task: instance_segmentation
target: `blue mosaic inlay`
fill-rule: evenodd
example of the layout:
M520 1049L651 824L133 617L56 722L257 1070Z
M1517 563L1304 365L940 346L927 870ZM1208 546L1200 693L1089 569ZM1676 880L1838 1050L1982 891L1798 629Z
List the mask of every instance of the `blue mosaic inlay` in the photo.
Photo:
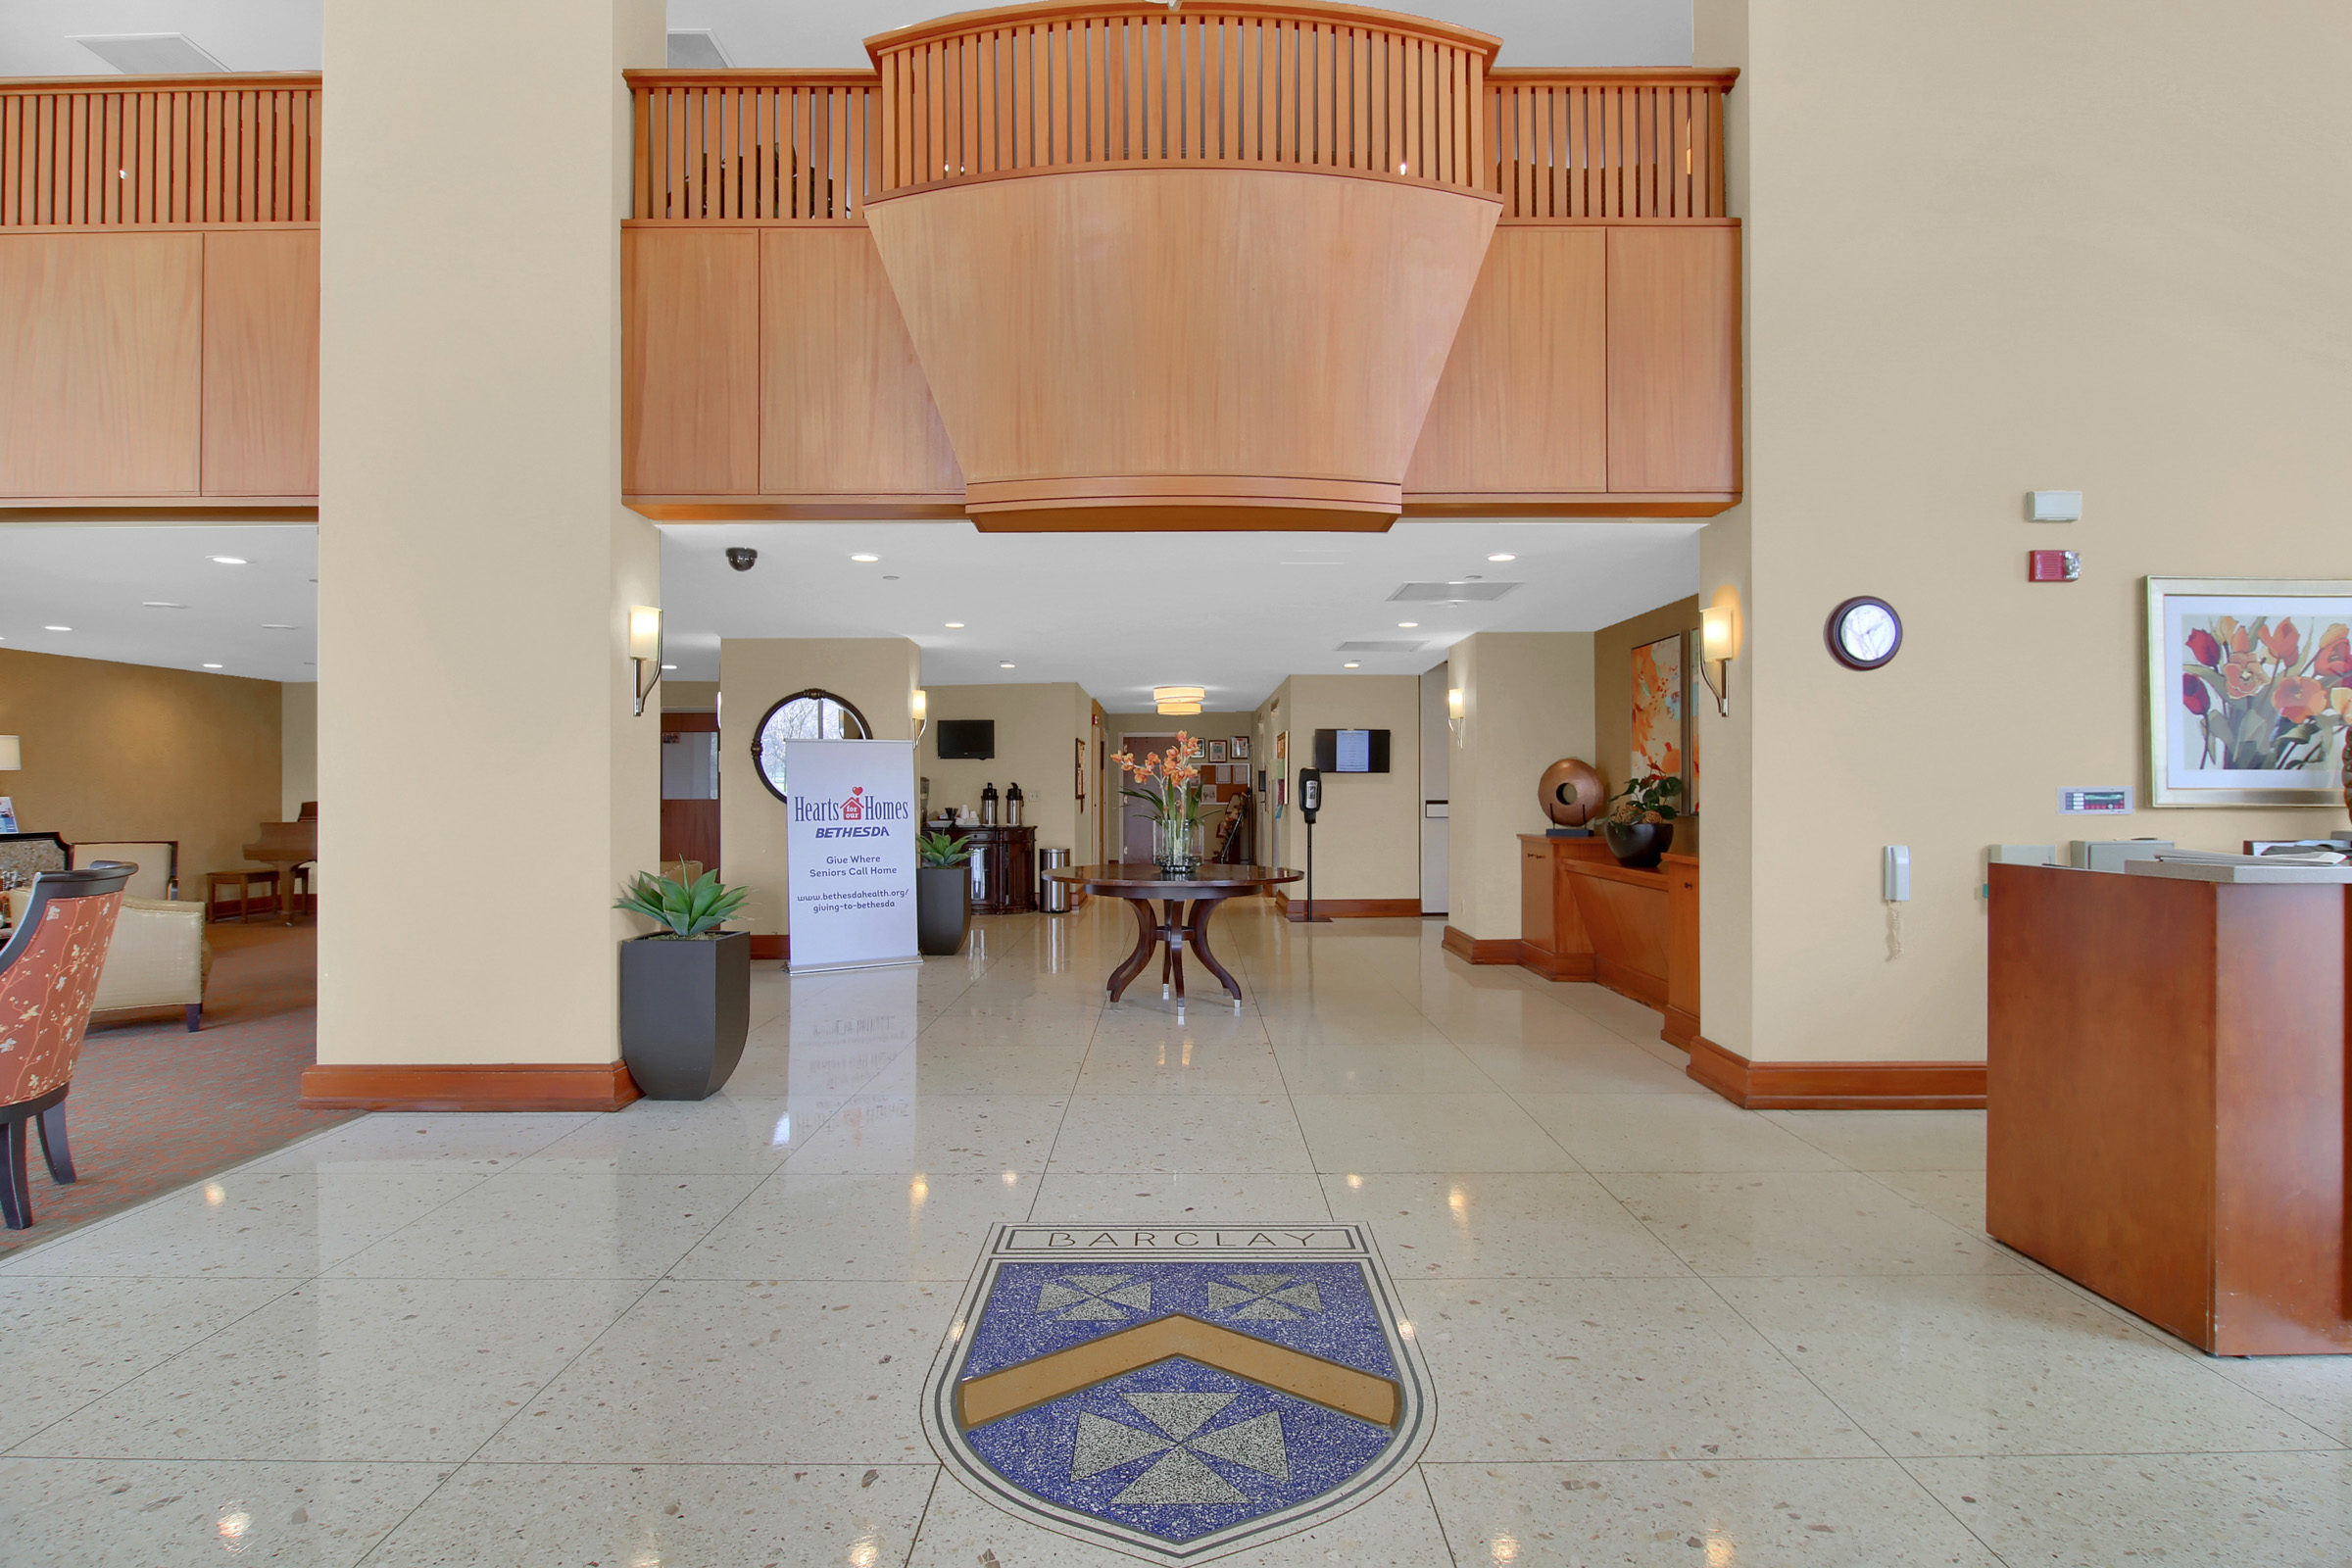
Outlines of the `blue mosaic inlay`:
M1377 1459L1392 1441L1391 1431L1179 1356L1156 1363L988 1424L968 1434L970 1446L1002 1478L1048 1501L1179 1544L1306 1500L1340 1486ZM1245 1326L1270 1340L1283 1320L1250 1319ZM993 1299L1006 1300L1006 1282L1000 1278Z
M1361 1265L1351 1262L1295 1261L1289 1258L1225 1262L1133 1262L1074 1257L1067 1263L1005 1263L999 1271L973 1335L962 1377L984 1375L1171 1314L1187 1315L1386 1378L1397 1375Z

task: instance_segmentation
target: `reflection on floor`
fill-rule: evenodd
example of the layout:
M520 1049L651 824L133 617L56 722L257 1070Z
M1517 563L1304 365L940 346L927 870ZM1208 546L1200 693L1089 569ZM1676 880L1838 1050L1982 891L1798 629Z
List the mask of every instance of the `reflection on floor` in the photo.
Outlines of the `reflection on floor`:
M50 1239L59 1232L186 1184L350 1118L351 1111L305 1111L298 1106L301 1071L316 1059L316 929L228 923L207 928L215 951L203 1029L191 1035L177 1006L97 1017L85 1038L68 1102L69 1128L79 1179L67 1187L52 1183L36 1152L29 1166L35 1224L24 1231L0 1231L0 1253Z
M1252 901L1219 917L1251 1005L1174 1010L1145 987L1106 1010L1099 988L1132 933L1124 907L983 922L970 956L890 975L758 979L755 1043L728 1093L697 1107L642 1103L617 1116L369 1116L170 1196L0 1264L0 1555L15 1561L180 1562L230 1544L260 1563L1049 1565L1127 1561L1003 1512L940 1468L917 1420L921 1387L991 1223L1319 1217L1369 1223L1419 1333L1437 1414L1422 1463L1352 1510L1232 1560L1254 1565L2342 1563L2352 1526L2352 1362L2206 1360L1991 1244L1981 1234L1982 1118L1969 1113L1743 1113L1691 1086L1646 1011L1609 994L1445 956L1434 921L1281 925Z

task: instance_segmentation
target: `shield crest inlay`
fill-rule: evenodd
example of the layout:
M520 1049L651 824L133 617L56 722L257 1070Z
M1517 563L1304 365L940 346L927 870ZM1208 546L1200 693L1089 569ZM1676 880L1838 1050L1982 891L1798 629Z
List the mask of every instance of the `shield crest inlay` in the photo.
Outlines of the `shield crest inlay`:
M1365 1226L1323 1221L1284 1225L995 1226L928 1385L925 1424L946 1465L981 1494L1037 1522L1162 1563L1197 1563L1308 1527L1363 1500L1402 1474L1426 1443L1433 1409L1413 1334Z

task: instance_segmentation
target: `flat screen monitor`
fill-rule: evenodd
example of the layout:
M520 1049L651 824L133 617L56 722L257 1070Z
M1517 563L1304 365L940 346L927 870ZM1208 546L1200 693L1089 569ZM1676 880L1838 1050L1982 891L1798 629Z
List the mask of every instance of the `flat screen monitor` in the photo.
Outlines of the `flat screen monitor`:
M994 721L983 719L940 720L936 726L938 733L938 756L944 760L988 760L994 757Z
M1314 765L1326 772L1348 773L1386 773L1390 771L1391 750L1391 731L1386 729L1316 729L1313 747Z

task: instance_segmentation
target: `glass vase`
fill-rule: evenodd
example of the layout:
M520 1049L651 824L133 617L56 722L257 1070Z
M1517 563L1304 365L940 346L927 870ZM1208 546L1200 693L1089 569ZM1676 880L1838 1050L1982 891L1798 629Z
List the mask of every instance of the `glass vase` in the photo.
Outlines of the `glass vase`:
M1187 822L1182 815L1171 815L1153 822L1153 861L1163 875L1174 878L1189 877L1196 871L1200 855L1200 832L1199 823Z

